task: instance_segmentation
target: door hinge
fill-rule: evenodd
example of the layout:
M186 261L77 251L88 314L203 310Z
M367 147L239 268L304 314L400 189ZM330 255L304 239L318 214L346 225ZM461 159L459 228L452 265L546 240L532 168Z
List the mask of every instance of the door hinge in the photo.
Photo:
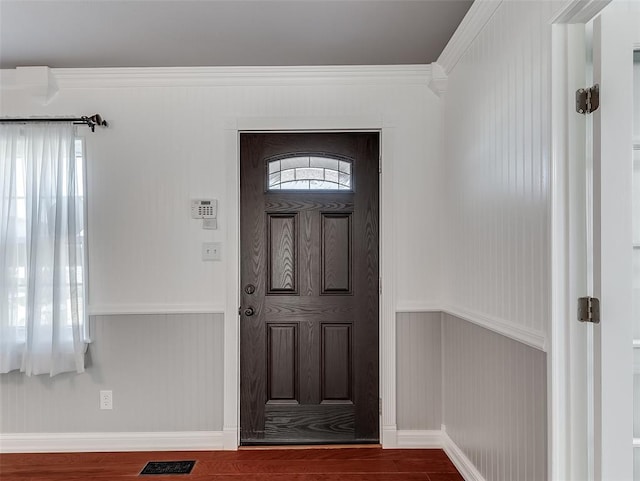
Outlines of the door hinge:
M576 91L576 111L581 114L589 114L597 110L599 106L599 85L595 84L593 87L587 88L581 88Z
M383 173L382 172L382 158L383 157L379 156L379 174Z
M588 297L582 297L578 299L578 320L582 322L588 322L596 324L600 324L600 302L598 298Z
M383 278L379 277L379 293L381 296L382 292L382 279Z
M382 415L382 398L379 398L379 414Z

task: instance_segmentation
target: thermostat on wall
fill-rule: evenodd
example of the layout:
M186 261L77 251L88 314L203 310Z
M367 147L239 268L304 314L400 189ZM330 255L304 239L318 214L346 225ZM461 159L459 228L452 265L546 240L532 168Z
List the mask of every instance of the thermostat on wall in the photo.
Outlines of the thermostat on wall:
M217 200L213 199L191 199L191 215L193 219L217 219Z

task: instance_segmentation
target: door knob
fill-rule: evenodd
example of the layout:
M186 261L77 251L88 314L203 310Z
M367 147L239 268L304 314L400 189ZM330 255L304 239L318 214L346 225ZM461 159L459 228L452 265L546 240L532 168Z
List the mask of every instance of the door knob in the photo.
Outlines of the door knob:
M248 317L253 316L255 312L253 308L251 307L249 307L244 310L244 315Z

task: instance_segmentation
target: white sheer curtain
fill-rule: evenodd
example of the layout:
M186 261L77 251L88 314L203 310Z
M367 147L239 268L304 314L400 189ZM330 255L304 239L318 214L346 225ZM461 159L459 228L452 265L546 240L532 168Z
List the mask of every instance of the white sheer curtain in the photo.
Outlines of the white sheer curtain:
M84 210L81 164L75 158L75 129L71 122L21 125L0 124L0 373L19 369L27 374L56 374L69 371L83 372L85 347L84 258Z

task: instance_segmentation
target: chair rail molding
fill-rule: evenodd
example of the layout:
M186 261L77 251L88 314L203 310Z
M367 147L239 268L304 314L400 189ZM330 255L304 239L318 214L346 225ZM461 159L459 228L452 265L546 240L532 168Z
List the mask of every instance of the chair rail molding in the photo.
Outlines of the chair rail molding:
M154 304L117 304L89 305L87 310L90 316L130 315L145 314L224 314L225 310L225 306L221 304Z
M442 312L466 321L475 324L517 341L547 353L548 345L548 340L546 334L540 331L517 325L496 317L490 316L467 309L453 306L444 306Z
M426 302L418 301L398 301L396 307L396 313L405 313L428 312L439 312L443 310L442 304L434 302L424 301Z

